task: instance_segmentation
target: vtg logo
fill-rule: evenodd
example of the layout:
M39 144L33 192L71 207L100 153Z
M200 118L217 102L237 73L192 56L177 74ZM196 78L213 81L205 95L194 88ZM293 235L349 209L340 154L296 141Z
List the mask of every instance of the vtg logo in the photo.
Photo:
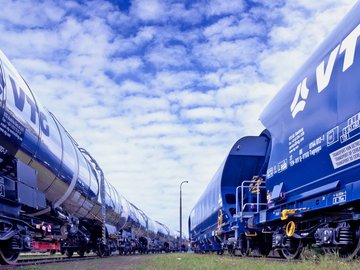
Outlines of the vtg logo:
M296 114L300 112L301 111L303 111L306 104L306 99L308 98L309 90L306 85L307 79L306 77L298 86L296 90L295 96L292 103L290 107L292 113L292 117L295 118Z
M336 46L330 54L329 58L325 66L325 59L317 66L316 71L315 77L317 86L317 92L320 93L329 85L330 80L333 73L334 66L338 55L344 53L344 59L342 71L344 72L350 67L351 67L354 61L357 44L358 37L360 36L360 24L358 24L356 28L351 31L344 39L341 43ZM290 106L290 111L292 115L292 118L295 118L298 113L304 110L307 100L309 94L309 90L306 84L308 79L306 78L297 86L294 98Z
M9 78L11 83L13 94L14 99L14 103L16 107L19 111L23 112L26 104L30 107L30 119L32 123L36 124L37 122L37 118L39 118L39 123L41 130L42 131L44 135L49 136L50 134L49 126L47 122L47 118L45 114L41 111L38 112L38 108L35 102L32 98L28 96L22 88L17 86L15 81L9 74Z

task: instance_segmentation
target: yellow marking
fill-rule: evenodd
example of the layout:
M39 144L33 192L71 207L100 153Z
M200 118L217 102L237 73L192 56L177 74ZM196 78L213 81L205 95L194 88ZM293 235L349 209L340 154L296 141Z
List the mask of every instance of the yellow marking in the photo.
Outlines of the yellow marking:
M222 210L220 209L219 208L218 215L218 225L217 230L215 234L216 236L220 234L222 228L223 218Z
M290 221L286 226L286 234L288 237L292 237L293 236L295 232L296 226L294 221Z
M296 209L286 209L282 210L281 215L281 220L285 220L288 219L289 214L290 215L294 215L297 211L307 210L310 208L298 208Z

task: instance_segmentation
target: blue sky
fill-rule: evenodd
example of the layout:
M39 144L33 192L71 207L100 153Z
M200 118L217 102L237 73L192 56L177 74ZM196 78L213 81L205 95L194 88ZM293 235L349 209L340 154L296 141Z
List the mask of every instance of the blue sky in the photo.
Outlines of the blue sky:
M21 1L0 0L0 48L11 60L46 107L53 112L80 145L90 151L102 167L108 180L127 198L151 217L169 225L171 229L178 230L179 182L189 180L189 184L183 186L184 226L185 231L188 214L235 141L242 136L259 134L263 128L257 118L265 105L301 65L316 47L341 19L356 1L352 0L295 0L285 1L277 0L229 1L217 0L195 1L140 0L126 1L50 1L25 0Z

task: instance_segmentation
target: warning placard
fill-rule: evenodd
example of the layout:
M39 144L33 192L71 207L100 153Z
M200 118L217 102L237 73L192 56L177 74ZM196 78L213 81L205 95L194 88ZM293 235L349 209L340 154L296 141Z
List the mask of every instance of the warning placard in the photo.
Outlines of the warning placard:
M330 152L330 156L334 169L336 169L346 165L350 163L360 159L360 139L357 140L331 153Z

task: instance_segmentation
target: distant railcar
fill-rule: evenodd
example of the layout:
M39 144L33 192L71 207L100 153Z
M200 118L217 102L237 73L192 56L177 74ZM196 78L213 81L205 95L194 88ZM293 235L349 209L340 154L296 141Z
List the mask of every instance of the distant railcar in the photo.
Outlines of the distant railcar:
M243 234L247 231L244 223L238 223L238 228L234 231L234 227L237 200L236 195L237 187L243 183L249 187L260 182L261 187L263 187L263 182L260 177L254 180L253 176L264 175L267 167L268 155L270 151L270 144L271 140L267 132L263 132L261 135L244 137L236 142L225 160L217 171L204 192L190 214L189 221L189 234L194 246L197 251L216 251L220 253L225 249L232 244L235 234ZM264 204L258 205L255 200L258 194L248 194L244 195L245 207L252 215L258 210L266 209ZM258 195L264 197L264 192ZM244 180L249 181L244 183Z

